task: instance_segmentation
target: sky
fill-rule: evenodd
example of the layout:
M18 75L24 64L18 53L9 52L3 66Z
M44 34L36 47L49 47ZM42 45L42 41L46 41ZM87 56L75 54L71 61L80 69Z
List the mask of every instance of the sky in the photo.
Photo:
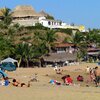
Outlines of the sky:
M32 5L34 9L38 12L42 10L43 10L48 13L55 17L55 19L60 20L69 24L73 23L77 25L83 25L87 28L100 28L100 0L0 0L0 8L5 7L9 7L7 8L13 9L18 5Z

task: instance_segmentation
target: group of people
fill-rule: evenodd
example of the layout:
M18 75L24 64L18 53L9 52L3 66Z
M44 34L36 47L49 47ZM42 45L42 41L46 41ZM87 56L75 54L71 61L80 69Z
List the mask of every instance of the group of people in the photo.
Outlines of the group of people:
M28 84L24 83L22 83L16 80L17 79L12 79L12 82L11 80L10 82L8 77L3 77L0 81L0 86L9 86L10 84L16 87L30 87L30 82L29 80Z
M98 88L99 85L100 87L100 70L97 66L94 68L89 68L87 65L87 70L86 71L88 75L89 73L90 81L90 82L94 82Z
M10 80L9 82L8 77L3 77L0 82L0 86L8 86L10 84Z
M86 73L89 73L87 75L89 76L89 80L87 77L88 82L86 80L87 83L92 82L95 82L93 83L97 86L96 87L100 86L100 69L97 67L93 68L89 68L87 65ZM66 75L61 78L62 79L64 84L69 85L73 85L74 84L73 81L72 77L70 75ZM84 81L84 77L82 75L78 75L76 78L77 81L82 82ZM61 85L62 83L56 80L50 80L50 83L58 85ZM57 74L61 74L62 75L61 71L62 72L61 68L60 70L58 69L57 69L55 70ZM86 86L87 86L87 85L86 84Z
M72 85L73 83L73 81L71 77L69 76L71 75L65 75L67 76L63 76L62 79L64 83L64 84L68 85ZM52 80L54 79L50 80L50 82L49 83L58 85L62 85L60 84L62 83L56 80Z
M86 71L89 71L90 81L95 83L96 87L100 86L100 70L96 65L96 67L92 69L93 68L91 68ZM67 76L63 76L62 78L65 84L68 85L72 85L73 83L73 79L69 76L71 75L65 75ZM82 75L78 75L76 79L78 80L76 81L83 82L84 80L84 79ZM87 68L88 68L88 67L87 66Z

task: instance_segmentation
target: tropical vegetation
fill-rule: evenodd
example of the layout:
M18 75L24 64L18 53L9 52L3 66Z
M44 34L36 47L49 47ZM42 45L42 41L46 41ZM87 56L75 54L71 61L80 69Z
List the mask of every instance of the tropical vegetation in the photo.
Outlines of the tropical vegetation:
M100 47L100 29L94 29L90 30L89 28L89 32L84 32L84 33L77 31L79 30L73 30L77 32L75 32L74 33L72 29L51 29L44 27L40 24L35 25L37 26L33 26L27 27L21 26L18 24L12 24L11 10L7 8L3 9L2 8L2 13L3 17L1 21L0 22L0 59L3 59L7 57L12 57L18 60L20 62L18 63L19 67L21 66L26 67L28 67L35 63L34 62L38 63L39 66L40 64L40 60L42 57L44 55L49 53L54 45L55 41L57 41L58 36L57 36L56 32L61 32L62 34L66 34L70 36L68 37L66 36L64 40L62 42L72 43L74 44L76 49L77 49L77 54L79 59L83 57L87 54L87 48L89 44L94 44L97 46L95 47Z

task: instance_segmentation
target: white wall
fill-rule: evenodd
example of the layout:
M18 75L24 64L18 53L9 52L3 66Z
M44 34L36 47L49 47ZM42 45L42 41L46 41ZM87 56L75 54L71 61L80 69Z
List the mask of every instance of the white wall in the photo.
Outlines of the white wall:
M36 23L40 23L38 22L40 21L32 19L29 19L25 20L13 20L13 23L19 23L20 25L29 26L35 26Z
M47 27L50 25L48 25L48 21L44 20L40 20L39 23L40 23L44 26Z

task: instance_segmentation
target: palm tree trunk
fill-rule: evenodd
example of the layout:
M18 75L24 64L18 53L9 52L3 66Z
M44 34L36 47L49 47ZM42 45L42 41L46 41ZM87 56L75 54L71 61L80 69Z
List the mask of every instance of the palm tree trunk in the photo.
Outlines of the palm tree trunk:
M41 60L39 58L39 67L41 67Z
M18 63L18 68L19 68L22 60L21 56L20 59Z
M29 63L28 59L26 59L26 63L27 67L29 67Z

